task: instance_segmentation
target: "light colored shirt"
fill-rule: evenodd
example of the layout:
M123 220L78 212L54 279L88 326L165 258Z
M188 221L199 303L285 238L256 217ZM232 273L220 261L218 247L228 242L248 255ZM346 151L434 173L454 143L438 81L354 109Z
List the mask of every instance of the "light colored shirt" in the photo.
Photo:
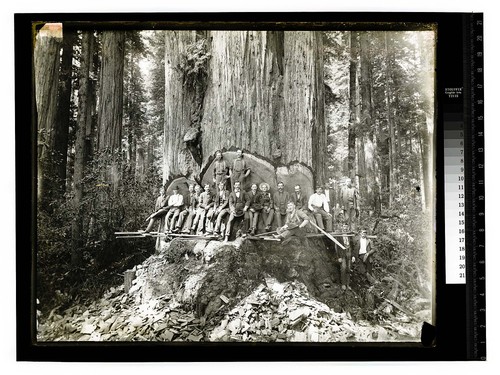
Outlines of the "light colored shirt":
M320 194L314 193L309 199L308 204L308 208L312 211L314 211L314 208L322 208L327 212L329 212L329 207L327 199L325 195L326 194Z
M359 255L362 255L367 253L367 240L368 239L360 237L360 242Z
M175 207L179 207L183 205L183 195L181 194L175 194L171 195L168 201L168 205L171 206Z

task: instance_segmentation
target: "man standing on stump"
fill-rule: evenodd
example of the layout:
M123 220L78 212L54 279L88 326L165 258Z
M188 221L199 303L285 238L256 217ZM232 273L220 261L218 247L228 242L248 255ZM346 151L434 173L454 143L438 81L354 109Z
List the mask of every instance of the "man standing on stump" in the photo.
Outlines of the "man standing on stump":
M349 230L352 230L356 220L356 217L359 211L358 204L358 193L355 187L352 186L352 181L348 178L345 183L345 186L341 190L340 195L340 199L342 207L344 213L344 217L349 226Z
M157 220L160 220L167 214L168 210L167 206L169 197L165 195L165 189L162 185L159 189L160 194L156 200L155 205L155 209L154 207L155 212L150 215L146 220L148 223L146 230L142 231L140 230L139 232L149 233L152 229L154 224Z
M230 171L230 175L232 188L234 191L234 185L236 181L240 181L240 188L243 189L244 183L245 178L249 176L250 172L250 168L248 168L244 159L243 158L243 154L241 149L237 149L237 155L236 159L234 159L232 168Z
M216 154L216 158L214 164L214 171L213 182L215 183L215 187L218 189L221 182L224 182L224 186L225 186L227 178L229 177L228 174L229 169L225 160L223 159L221 151L217 151Z

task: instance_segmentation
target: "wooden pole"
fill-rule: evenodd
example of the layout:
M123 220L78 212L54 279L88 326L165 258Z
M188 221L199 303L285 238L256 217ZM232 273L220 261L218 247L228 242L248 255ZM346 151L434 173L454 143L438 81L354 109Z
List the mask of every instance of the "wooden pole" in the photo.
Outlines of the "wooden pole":
M321 232L325 235L342 249L345 250L345 247L339 242L331 235L322 229L313 222L311 221L308 222L313 225L315 227Z

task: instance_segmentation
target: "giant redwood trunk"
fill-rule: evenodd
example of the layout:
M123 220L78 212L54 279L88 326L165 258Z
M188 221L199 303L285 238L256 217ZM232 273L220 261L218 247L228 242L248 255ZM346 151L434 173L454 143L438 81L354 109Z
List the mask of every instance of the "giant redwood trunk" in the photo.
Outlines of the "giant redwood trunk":
M361 118L358 142L358 159L360 182L360 193L366 202L371 202L373 197L373 192L372 185L368 183L375 180L373 163L373 159L374 155L372 150L373 146L371 136L374 132L372 114L372 97L371 88L373 85L370 72L372 58L370 48L369 34L365 32L360 34L360 80Z
M196 31L170 30L165 32L165 104L163 158L163 178L164 182L174 176L188 173L189 168L199 174L199 163L197 163L184 140L186 133L194 132L192 143L197 144L198 133L192 121L192 116L197 107L195 90L185 84L186 61L188 50L196 41Z
M118 160L121 147L123 112L123 81L124 63L125 33L112 31L104 31L102 37L101 87L100 88L98 118L98 127L99 131L98 140L98 148L101 153L101 157L105 164L104 168L106 172L104 176L105 180L114 187L119 183L120 175Z
M73 200L74 216L72 224L72 247L71 262L73 266L77 266L81 264L82 256L81 251L83 243L82 235L83 231L83 209L82 205L84 190L83 181L86 164L86 144L91 134L93 106L94 102L93 97L93 86L90 76L92 69L92 64L94 48L94 38L91 31L82 31L82 47L80 61L79 79L77 127L75 145L75 157L73 178L74 194Z
M358 36L358 32L352 31L350 33L350 54L349 77L349 113L350 113L348 129L348 146L347 169L348 176L353 180L355 176L356 144L356 128L358 124L359 92L358 67L359 45Z
M58 87L60 58L60 51L62 40L62 26L59 24L46 24L38 33L35 41L34 58L35 84L35 96L37 112L38 126L38 190L37 195L42 207L46 207L46 202L50 201L51 183L53 181L54 167L54 161L52 156L54 149L54 133L56 128Z
M68 139L71 113L70 109L72 85L72 74L73 46L76 39L76 35L75 31L69 30L63 30L63 43L60 73L60 80L58 102L57 128L55 128L54 141L55 176L55 179L58 195L64 194L66 182L66 173L68 149Z
M324 182L326 146L326 130L324 120L323 64L321 35L317 32L241 31L211 31L208 36L211 41L209 50L211 54L208 72L208 85L205 96L201 126L202 135L203 165L208 162L217 149L242 148L248 152L270 160L276 165L288 165L295 161L300 162L313 169L317 181Z

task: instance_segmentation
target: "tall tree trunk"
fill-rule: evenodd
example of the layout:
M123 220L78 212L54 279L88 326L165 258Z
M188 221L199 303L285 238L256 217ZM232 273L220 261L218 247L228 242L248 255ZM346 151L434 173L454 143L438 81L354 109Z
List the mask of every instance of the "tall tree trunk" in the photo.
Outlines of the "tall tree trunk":
M357 114L358 112L359 91L358 84L359 84L357 75L358 73L358 61L359 49L358 32L350 31L350 54L349 77L349 108L350 114L348 130L348 161L347 165L348 171L348 176L353 180L355 176L356 143L356 129L358 122Z
M123 109L123 81L124 65L125 33L114 31L104 31L102 35L102 50L101 83L99 99L98 122L99 135L98 140L98 148L105 160L105 179L107 183L116 188L120 179L120 171L119 162L121 147L122 131Z
M90 77L92 69L92 64L94 48L94 38L91 31L82 31L82 47L80 61L79 79L77 127L75 145L75 158L73 178L74 184L74 196L73 200L74 218L72 224L72 247L71 262L74 267L81 265L82 259L82 255L81 250L83 246L83 209L82 205L84 190L83 181L87 158L85 154L86 150L87 129L92 128L93 86Z
M326 183L327 145L327 131L324 116L324 85L323 40L320 32L285 32L285 38L284 49L285 53L284 62L285 71L284 84L284 121L280 130L280 138L282 154L281 162L288 163L294 160L298 160L312 167L315 174L316 182L322 184Z
M419 130L419 139L421 155L422 165L423 197L423 201L425 204L423 208L424 210L432 205L432 186L431 182L432 174L432 168L431 170L432 163L430 157L432 154L432 144L430 136L428 129L429 125L426 121L428 119L424 118L420 123L422 124Z
M208 76L200 125L201 167L205 167L217 149L241 148L251 153L262 156L278 164L286 165L294 161L299 161L313 169L318 182L325 182L326 146L326 131L324 119L324 94L322 48L322 38L318 32L244 31L212 31L208 34L210 59L207 72ZM178 139L189 131L188 124L182 125L186 118L179 113L191 104L186 88L174 83L180 80L172 73L167 73L167 105L165 121L166 151L167 155L164 159L167 175L182 172L181 166L185 159L183 145L177 145ZM170 39L167 35L166 72L173 69L168 67L175 64L175 57L169 56L181 45L178 41L181 37L176 38L173 46L168 45ZM167 119L172 116L169 111L184 119L173 124ZM175 100L169 99L169 95L176 95ZM175 89L168 88L175 84ZM176 107L184 103L182 108Z
M359 133L361 134L359 138L360 142L358 156L361 161L357 164L361 166L360 171L360 190L361 196L366 198L366 201L371 201L371 190L369 180L374 177L368 174L365 157L366 157L365 149L369 140L369 136L373 133L372 122L372 103L371 88L373 84L371 80L371 59L370 36L369 32L364 32L360 34L360 82L361 114L360 129ZM372 159L369 164L373 164Z
M287 151L280 142L281 134L279 123L284 120L283 82L284 74L284 50L285 36L284 32L248 31L212 31L209 35L211 40L210 51L212 55L209 67L209 75L202 122L203 163L220 148L238 147L277 160L285 160ZM289 136L294 138L296 133Z
M386 80L385 91L385 99L387 120L390 134L389 141L389 207L391 208L393 204L394 196L396 192L396 184L398 179L397 172L396 160L397 155L395 145L396 140L395 133L394 123L392 115L392 99L391 64L388 43L388 36L386 31L384 36L385 58L385 76Z
M186 56L188 52L188 48L196 42L196 31L169 30L165 32L165 105L164 128L163 157L163 182L174 176L184 174L191 168L199 174L199 165L183 139L189 130L194 132L192 143L195 149L198 144L198 130L192 126L191 116L197 106L195 88L184 84L185 78L184 74L187 68Z
M76 38L76 33L71 30L63 31L63 47L59 80L60 84L59 89L58 101L57 126L55 127L54 138L55 177L56 189L57 194L61 195L65 193L68 148L68 137L71 113L70 110L72 86L72 71L73 49Z
M54 161L52 155L54 148L54 134L56 126L57 110L57 99L59 76L60 52L62 40L62 26L59 24L46 24L38 33L36 38L34 54L35 86L35 96L37 112L38 126L38 187L37 196L42 209L46 210L50 209L48 203L52 200L54 165Z

